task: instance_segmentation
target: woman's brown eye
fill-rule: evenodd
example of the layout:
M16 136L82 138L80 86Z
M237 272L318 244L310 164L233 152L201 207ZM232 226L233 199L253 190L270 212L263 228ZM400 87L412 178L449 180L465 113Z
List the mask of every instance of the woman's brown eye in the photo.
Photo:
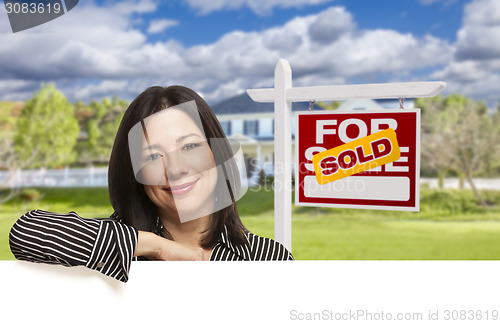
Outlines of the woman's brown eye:
M201 145L197 143L190 143L185 145L182 148L183 151L189 151Z
M161 158L162 154L158 153L152 153L154 154L150 154L147 158L146 156L146 162L153 161L157 159Z

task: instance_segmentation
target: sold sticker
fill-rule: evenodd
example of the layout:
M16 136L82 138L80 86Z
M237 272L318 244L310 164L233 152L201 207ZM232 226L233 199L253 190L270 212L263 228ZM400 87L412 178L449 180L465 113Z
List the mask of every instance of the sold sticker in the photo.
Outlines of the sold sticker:
M395 131L390 128L386 129L325 151L315 154L312 158L313 165L316 177L318 183L322 185L337 180L365 171L396 161L400 158L401 155Z

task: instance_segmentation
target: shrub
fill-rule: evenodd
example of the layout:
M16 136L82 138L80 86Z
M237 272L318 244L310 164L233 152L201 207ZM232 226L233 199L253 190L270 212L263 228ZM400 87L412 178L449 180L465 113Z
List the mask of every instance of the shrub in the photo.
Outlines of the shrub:
M41 196L40 192L38 190L34 189L24 189L20 192L19 196L22 201L31 202L40 200Z

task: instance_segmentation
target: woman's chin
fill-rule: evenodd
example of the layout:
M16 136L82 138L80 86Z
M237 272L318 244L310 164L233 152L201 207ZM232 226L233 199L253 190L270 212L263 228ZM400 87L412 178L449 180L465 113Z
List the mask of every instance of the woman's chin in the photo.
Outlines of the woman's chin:
M210 215L214 211L210 212L206 211L201 211L201 208L194 209L190 208L182 209L184 208L178 208L177 211L178 216L181 223L189 222L190 221Z
M182 198L174 197L175 205L179 218L182 223L209 215L214 212L214 198L210 196L204 199L201 195L197 195L194 193L182 196Z

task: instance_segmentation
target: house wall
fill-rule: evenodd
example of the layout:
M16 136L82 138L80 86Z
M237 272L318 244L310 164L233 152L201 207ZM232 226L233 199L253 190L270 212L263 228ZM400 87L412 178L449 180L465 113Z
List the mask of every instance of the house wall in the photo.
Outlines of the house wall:
M244 129L243 124L244 126L244 120L242 119L235 119L230 121L231 123L231 135L234 134L243 134Z
M258 118L259 126L259 136L270 137L274 136L273 131L273 127L274 119L272 118L260 118L259 120Z
M218 117L221 122L227 122L231 123L229 136L233 136L237 134L245 135L257 141L257 143L242 143L242 148L246 161L247 168L253 168L253 174L249 174L250 178L257 180L259 171L262 168L267 175L274 175L274 114L270 113L264 114L244 114L222 115ZM258 134L255 135L245 134L245 128L244 126L245 120L258 120ZM295 123L295 119L293 116L291 123L292 136L296 131ZM293 159L295 161L294 144L292 148Z

